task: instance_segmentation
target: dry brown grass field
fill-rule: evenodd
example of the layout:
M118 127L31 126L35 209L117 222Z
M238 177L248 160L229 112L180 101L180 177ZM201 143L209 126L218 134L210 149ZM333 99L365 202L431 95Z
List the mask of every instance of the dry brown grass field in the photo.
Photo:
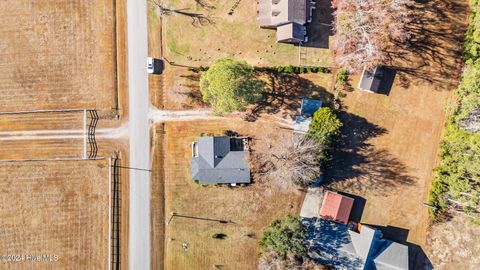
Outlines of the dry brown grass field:
M17 160L40 159L72 158L82 158L84 146L83 139L40 139L19 140L0 140L0 156L0 160Z
M57 255L59 260L51 262L20 261L16 262L1 261L1 269L108 269L109 251L109 237L110 185L109 160L83 161L76 161L0 162L0 202L2 206L0 210L0 238L0 255Z
M302 201L302 193L296 190L285 191L265 184L254 183L245 187L217 187L213 186L203 187L193 182L189 173L189 162L191 155L191 142L202 133L222 134L226 130L234 130L243 135L255 137L268 131L277 130L276 125L266 121L251 123L235 119L224 119L226 120L166 123L165 128L166 133L164 149L165 171L165 184L166 214L165 219L169 219L172 212L193 217L226 220L232 223L222 224L217 221L209 221L190 218L174 217L166 228L166 250L165 265L166 269L211 269L215 265L221 265L226 269L256 269L258 252L258 241L264 228L274 219L283 217L289 214L297 215ZM213 233L223 233L227 235L225 240L217 240L212 238ZM188 249L182 250L182 243L187 243Z
M36 113L14 114L0 114L0 132L24 131L43 130L48 130L52 131L57 130L82 130L84 123L84 116L83 111L77 111L73 112L58 112Z
M2 26L0 45L1 50L0 81L0 107L2 112L44 109L57 109L90 108L110 110L115 106L116 76L116 12L113 0L80 0L61 2L50 0L43 1L15 0L15 1L0 1L0 22Z

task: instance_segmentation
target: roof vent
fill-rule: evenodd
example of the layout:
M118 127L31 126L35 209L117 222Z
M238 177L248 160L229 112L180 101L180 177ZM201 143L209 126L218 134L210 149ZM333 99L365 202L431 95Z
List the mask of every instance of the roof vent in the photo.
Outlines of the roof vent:
M282 12L280 11L272 11L272 16L276 17L277 16Z
M282 0L272 0L272 4L276 5L277 4Z

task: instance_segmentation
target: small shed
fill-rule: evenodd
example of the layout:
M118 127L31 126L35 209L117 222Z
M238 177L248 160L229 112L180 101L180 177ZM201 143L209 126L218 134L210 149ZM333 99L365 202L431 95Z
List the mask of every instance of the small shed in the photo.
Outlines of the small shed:
M353 207L354 199L331 191L326 191L321 210L320 211L320 216L326 219L334 221L340 223L347 224L349 219L350 213Z
M379 92L384 75L385 70L383 67L379 66L372 69L368 69L364 67L360 81L358 87L362 90L375 93Z
M294 131L300 133L305 133L308 131L310 123L311 123L313 114L319 109L322 107L322 101L313 99L305 98L303 98L301 104L300 111L300 115L296 116L294 126Z
M308 98L303 98L302 101L300 110L300 114L307 117L311 117L316 111L322 107L322 101Z
M394 69L383 66L378 66L372 69L368 69L364 67L361 78L358 85L358 89L372 93L376 93L388 95L390 92L393 85L396 74L396 72Z

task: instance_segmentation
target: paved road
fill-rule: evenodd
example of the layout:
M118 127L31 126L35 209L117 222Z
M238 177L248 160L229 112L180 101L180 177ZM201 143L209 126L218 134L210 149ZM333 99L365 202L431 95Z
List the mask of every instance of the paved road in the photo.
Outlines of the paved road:
M130 146L129 153L130 167L144 169L150 169L150 158L149 135L148 129L149 125L148 116L149 109L148 80L146 69L147 49L148 51L147 38L147 1L131 0L127 0L128 64L129 106L129 142ZM150 173L138 170L130 170L130 194L129 225L129 269L142 270L150 270Z

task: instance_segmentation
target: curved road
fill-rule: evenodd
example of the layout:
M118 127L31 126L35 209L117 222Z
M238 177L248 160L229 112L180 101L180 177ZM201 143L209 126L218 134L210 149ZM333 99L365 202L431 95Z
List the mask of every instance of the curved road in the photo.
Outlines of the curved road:
M147 40L147 1L137 0L127 0L128 62L129 110L129 157L130 167L142 169L150 169L149 121L148 119L149 105L148 80L146 68L146 62L148 49ZM150 172L131 169L129 175L130 179L129 224L129 269L142 270L150 270Z

